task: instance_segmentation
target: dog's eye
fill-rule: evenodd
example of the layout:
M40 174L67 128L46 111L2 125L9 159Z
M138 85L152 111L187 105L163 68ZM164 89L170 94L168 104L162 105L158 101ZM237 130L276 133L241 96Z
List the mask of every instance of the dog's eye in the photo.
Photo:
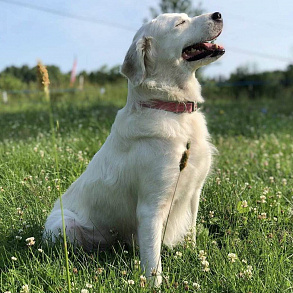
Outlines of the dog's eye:
M181 21L177 24L174 26L177 27L185 23L187 21L183 20Z

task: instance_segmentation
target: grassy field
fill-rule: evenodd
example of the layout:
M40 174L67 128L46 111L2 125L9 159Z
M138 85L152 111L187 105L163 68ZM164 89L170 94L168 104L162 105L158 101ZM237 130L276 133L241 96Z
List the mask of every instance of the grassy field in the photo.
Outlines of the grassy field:
M166 281L162 284L162 292L268 292L293 292L293 178L292 174L293 160L293 101L238 101L218 100L204 103L201 108L206 115L213 142L219 150L214 169L204 188L201 200L198 223L197 247L193 248L188 241L171 250L165 247L162 252L163 270ZM48 106L43 102L26 102L0 106L0 292L67 292L66 277L63 248L61 244L51 248L45 245L41 238L44 222L59 193L58 189L65 190L81 174L94 154L101 146L108 135L117 110L125 104L126 88L108 88L103 98L98 94L83 94L81 101L75 97L53 105L54 119L60 123L57 132L58 157L60 168L60 181L57 176L49 121ZM154 292L145 286L139 266L139 253L137 247L129 250L118 245L111 251L87 254L81 251L75 252L69 247L69 265L73 292Z

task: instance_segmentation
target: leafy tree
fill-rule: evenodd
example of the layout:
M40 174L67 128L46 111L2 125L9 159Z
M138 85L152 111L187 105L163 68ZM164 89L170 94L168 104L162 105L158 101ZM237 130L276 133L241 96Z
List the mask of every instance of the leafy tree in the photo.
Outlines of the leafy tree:
M293 85L293 65L289 65L287 68L287 69L284 73L283 84L285 87L289 87Z
M11 90L19 90L23 89L25 85L23 83L20 79L11 74L3 73L1 73L0 76L0 90L6 90L4 91Z
M105 65L101 67L101 68L94 72L89 73L87 77L89 82L103 85L106 83L110 82L111 83L119 81L124 79L120 73L120 66L114 66L114 67L109 69L106 65Z
M50 80L50 87L62 87L67 86L69 85L70 75L68 74L63 74L58 66L52 65L48 65L47 68L49 74Z
M37 80L37 76L36 72L33 68L29 68L27 65L23 65L23 66L19 68L15 66L11 66L4 69L2 73L7 74L15 77L25 83L35 82Z
M232 93L235 98L248 97L252 99L263 97L267 97L276 98L280 93L286 84L283 82L289 79L285 77L288 72L277 71L257 73L255 70L251 70L251 66L247 65L246 66L238 67L236 70L236 72L231 74L228 82L231 86L230 92Z
M151 7L150 11L152 18L156 18L159 14L164 13L185 13L189 15L190 16L196 16L202 14L204 10L203 9L200 1L197 5L197 7L193 7L193 2L195 1L189 0L161 0L159 4L159 9Z

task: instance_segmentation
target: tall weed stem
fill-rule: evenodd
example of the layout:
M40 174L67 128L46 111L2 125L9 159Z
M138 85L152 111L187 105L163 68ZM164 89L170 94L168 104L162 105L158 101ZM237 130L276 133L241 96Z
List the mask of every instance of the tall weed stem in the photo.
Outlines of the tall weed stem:
M62 199L61 185L59 167L58 155L56 139L56 132L59 128L59 121L56 122L56 130L55 132L52 104L50 96L49 86L50 82L48 72L45 66L39 61L37 66L39 79L40 83L43 88L45 96L45 99L48 105L49 119L50 126L52 137L53 148L55 164L56 171L56 175L58 180L58 186L56 186L59 194L61 213L62 219L63 237L64 249L65 259L66 275L68 290L69 293L71 293L71 283L69 269L68 251L67 247L66 234L66 230L64 217L64 213Z

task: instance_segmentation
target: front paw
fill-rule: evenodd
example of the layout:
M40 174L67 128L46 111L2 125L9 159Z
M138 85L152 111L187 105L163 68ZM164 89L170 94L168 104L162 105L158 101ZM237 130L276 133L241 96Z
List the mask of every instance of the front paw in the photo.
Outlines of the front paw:
M155 274L147 278L147 283L149 287L152 287L157 288L161 286L162 281L162 277L161 275L157 275Z
M196 245L196 229L194 228L193 227L190 231L184 238L185 245L189 247L195 247Z

